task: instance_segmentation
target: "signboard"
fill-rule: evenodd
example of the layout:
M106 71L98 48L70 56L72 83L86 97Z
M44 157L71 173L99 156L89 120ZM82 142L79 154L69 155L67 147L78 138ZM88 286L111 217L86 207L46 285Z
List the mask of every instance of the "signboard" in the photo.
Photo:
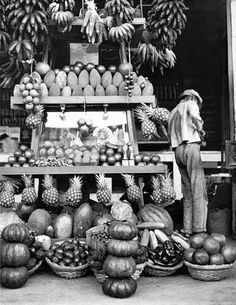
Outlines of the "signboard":
M85 64L91 62L95 64L98 64L99 62L99 53L98 48L99 50L99 44L79 43L70 43L70 63L72 66L75 62L80 61Z

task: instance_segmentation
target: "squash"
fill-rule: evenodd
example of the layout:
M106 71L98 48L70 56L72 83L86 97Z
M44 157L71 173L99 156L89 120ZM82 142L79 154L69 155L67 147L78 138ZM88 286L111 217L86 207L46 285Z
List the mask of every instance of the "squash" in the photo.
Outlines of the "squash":
M129 297L136 291L137 287L137 283L132 277L128 277L130 278L120 279L108 278L104 281L102 285L102 289L104 293L105 294L115 298L125 298Z
M29 231L27 227L24 224L14 223L5 227L2 232L2 237L5 241L10 242L15 242L24 243L29 237Z
M164 225L163 231L168 235L170 235L173 231L173 221L169 213L164 208L160 207L157 206L151 203L148 203L141 207L138 213L138 218L143 222L150 222L163 223Z
M8 211L7 209L5 210L3 210L0 214L0 236L1 238L2 230L8 225L14 223L24 223L20 218L15 211L11 210Z
M51 225L51 216L46 210L42 209L35 209L31 214L28 220L28 225L30 229L30 230L37 231L35 232L39 235L44 235L49 225Z
M66 213L61 213L63 214L59 214L55 219L53 223L54 234L55 238L68 238L72 236L73 224L73 220L72 216Z
M91 207L89 203L82 203L76 210L74 216L73 235L75 237L77 236L85 238L86 236L86 231L90 228L92 227L93 219L93 212Z
M103 264L103 270L107 276L114 278L125 278L129 277L133 275L136 269L136 265L135 260L131 257L119 257L109 254L106 258Z
M112 238L117 239L126 240L130 240L137 236L138 235L138 231L137 227L134 223L126 221L124 222L118 221L114 221L108 228L108 232Z
M137 241L132 240L130 241L124 240L120 240L112 239L108 241L107 245L107 249L110 254L120 257L134 256L137 253L138 249L138 245Z
M5 267L1 269L0 270L0 281L2 286L13 289L22 287L27 281L29 277L29 275L28 271L26 267L22 267L14 268Z
M21 243L5 243L2 248L2 259L4 266L13 267L20 267L26 265L27 265L28 262L30 258L30 254L29 249L25 244Z

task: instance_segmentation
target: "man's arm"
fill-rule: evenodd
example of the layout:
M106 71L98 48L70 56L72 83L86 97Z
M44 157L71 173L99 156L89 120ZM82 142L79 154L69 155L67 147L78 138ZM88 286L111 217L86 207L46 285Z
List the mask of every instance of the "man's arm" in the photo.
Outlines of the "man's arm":
M203 129L203 123L204 123L200 115L199 107L195 101L189 101L188 106L188 112L191 118L193 123L195 126L197 130L200 134L205 133Z

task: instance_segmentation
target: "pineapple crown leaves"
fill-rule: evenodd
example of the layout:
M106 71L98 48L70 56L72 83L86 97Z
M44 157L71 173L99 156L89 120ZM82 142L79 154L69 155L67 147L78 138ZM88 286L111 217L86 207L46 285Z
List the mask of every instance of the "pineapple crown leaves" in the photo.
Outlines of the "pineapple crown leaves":
M137 107L135 110L135 113L139 121L143 122L144 120L148 119L147 115L146 114L141 107Z
M44 175L43 185L45 189L49 189L53 187L53 177L48 174Z
M12 181L6 180L4 181L3 182L3 191L6 191L14 194L15 193L14 184L15 183L10 182Z
M82 182L83 184L82 177L80 176L75 176L72 178L70 178L70 183L71 187L75 187L79 189L83 188L82 187Z
M96 174L95 176L97 188L106 189L108 189L108 184L104 174L98 173L100 174Z
M23 174L21 177L26 187L31 187L32 185L32 175L29 175Z
M122 176L124 179L127 186L128 187L135 185L136 185L135 182L134 175L124 174L122 174Z
M151 184L153 189L156 189L160 187L160 176L158 175L156 176L152 176L151 179Z

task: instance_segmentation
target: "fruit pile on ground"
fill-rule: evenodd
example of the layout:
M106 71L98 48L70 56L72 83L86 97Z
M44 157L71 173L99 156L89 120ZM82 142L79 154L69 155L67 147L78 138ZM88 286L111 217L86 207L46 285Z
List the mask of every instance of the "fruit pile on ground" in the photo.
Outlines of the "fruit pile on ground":
M77 238L72 238L74 239L69 239L64 241L61 243L57 243L53 244L51 248L47 251L46 256L50 261L60 266L67 267L73 267L80 266L84 265L88 263L88 247Z
M138 248L138 242L132 239L137 236L138 232L136 225L130 222L115 221L110 224L108 228L108 232L112 237L107 244L107 248L108 254L103 264L103 270L108 277L102 284L102 289L104 293L112 297L119 298L126 298L132 295L136 291L137 285L136 281L132 277L136 269L136 264L134 259L132 256L136 255Z
M217 265L228 264L233 263L236 259L236 248L228 244L224 235L219 233L213 233L210 235L206 233L200 233L193 235L190 239L190 248L185 250L184 255L184 259L189 262L193 264L202 265Z
M28 248L25 244L25 242L28 238L29 234L28 228L23 224L14 224L14 223L7 226L3 229L1 237L5 243L3 243L1 251L1 261L2 265L0 271L0 280L2 285L7 288L19 288L23 286L27 282L29 275L28 270L26 267L30 259L30 253Z
M22 144L18 147L20 148L16 150L13 155L8 157L8 161L5 165L5 167L29 167L35 160L34 156L34 152L27 146L23 144Z
M38 69L36 64L35 71L39 71L40 75L39 84L40 82L40 92L42 97L49 96L127 96L127 94L134 96L153 96L153 86L150 81L142 76L137 76L135 72L132 73L133 81L132 87L128 86L127 81L125 81L123 68L117 67L111 64L107 69L101 65L96 65L92 63L84 64L81 62L77 62L73 65L69 66L65 66L61 69L51 69L46 72L46 70ZM16 91L15 95L20 95L19 91ZM29 98L31 103L32 103L31 98Z

